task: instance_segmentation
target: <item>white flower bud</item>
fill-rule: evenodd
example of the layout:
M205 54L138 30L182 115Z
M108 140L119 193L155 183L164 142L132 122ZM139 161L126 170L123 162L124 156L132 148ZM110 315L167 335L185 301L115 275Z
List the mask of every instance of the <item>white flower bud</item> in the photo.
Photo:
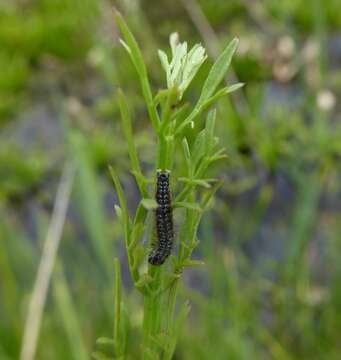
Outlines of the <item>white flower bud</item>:
M158 53L162 66L166 73L167 84L167 88L177 88L179 93L179 99L180 101L185 91L190 84L200 67L207 57L205 53L205 49L199 44L197 44L187 53L187 42L180 43L178 33L172 33L170 36L170 44L172 52L172 61L169 63L166 53L161 50L158 51Z

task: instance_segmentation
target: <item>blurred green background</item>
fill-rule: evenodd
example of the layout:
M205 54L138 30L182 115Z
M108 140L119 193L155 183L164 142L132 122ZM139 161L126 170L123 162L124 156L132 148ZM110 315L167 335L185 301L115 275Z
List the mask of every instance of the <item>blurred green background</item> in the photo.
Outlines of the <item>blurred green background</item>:
M128 342L135 359L139 359L138 332L142 317L141 297L132 287L126 262L122 230L112 210L116 198L106 166L111 163L120 173L132 210L139 201L137 187L130 172L127 149L120 127L116 91L119 85L127 94L134 117L134 131L144 171L150 175L155 158L155 143L133 66L120 46L111 8L116 5L126 18L141 45L155 92L166 84L157 55L157 48L168 49L168 35L175 30L191 45L199 41L205 46L212 60L233 36L240 37L240 44L228 82L241 81L247 85L229 100L221 100L218 109L218 134L230 157L213 171L225 181L200 229L197 258L205 261L206 267L186 271L180 291L180 299L191 301L191 313L175 353L175 359L341 359L341 199L340 195L341 115L338 99L341 93L341 16L339 0L263 0L163 0L124 0L113 2L102 0L1 0L0 8L0 360L18 359L30 296L34 283L64 162L73 161L76 169L71 200L43 315L36 359L89 359L99 336L111 336L113 320L113 287L112 258L119 255L123 265L124 299L130 315L131 331ZM207 66L203 67L186 96L187 100L196 100Z

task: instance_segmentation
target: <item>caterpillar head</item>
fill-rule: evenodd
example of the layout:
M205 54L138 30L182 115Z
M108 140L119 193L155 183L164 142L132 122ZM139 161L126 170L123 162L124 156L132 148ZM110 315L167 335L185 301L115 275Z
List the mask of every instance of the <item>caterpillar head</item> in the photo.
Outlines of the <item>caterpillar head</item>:
M158 181L164 182L169 181L170 171L168 170L162 170L158 169L157 172L157 177Z

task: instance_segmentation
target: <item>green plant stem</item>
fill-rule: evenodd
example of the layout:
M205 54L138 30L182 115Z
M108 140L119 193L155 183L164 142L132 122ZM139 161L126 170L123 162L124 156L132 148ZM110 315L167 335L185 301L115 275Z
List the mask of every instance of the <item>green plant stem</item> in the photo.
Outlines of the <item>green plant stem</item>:
M158 346L154 339L160 332L161 318L163 298L163 294L159 291L162 285L162 276L164 272L164 267L156 267L149 264L148 273L153 279L153 280L150 286L150 291L145 295L144 302L144 310L143 331L144 335L143 344L143 359L150 359L152 353L153 359L154 357L158 358L157 353L158 355L159 350Z
M165 105L163 111L162 117L162 121L160 126L159 133L165 133L169 124L171 119L172 107L175 104L177 96L178 96L178 92L176 88L171 88L173 89L168 90L168 92Z
M167 144L166 139L164 135L160 134L158 146L159 149L158 154L157 165L158 163L157 169L167 170L166 169L166 165L168 156L167 153Z
M148 270L148 275L153 279L150 285L150 291L146 295L144 301L144 321L143 321L145 358L149 357L147 349L151 351L152 356L157 356L160 350L153 338L160 334L161 328L163 308L165 297L168 291L160 291L163 287L164 282L165 267L156 267L152 265L149 265ZM168 153L169 147L167 146L166 135L167 125L171 116L171 105L175 94L170 90L165 105L162 112L162 124L158 133L157 168L166 169L167 165L173 162L173 154Z
M173 324L175 308L177 294L178 282L179 279L174 279L174 281L169 290L167 311L166 334L170 336L171 329L173 328Z

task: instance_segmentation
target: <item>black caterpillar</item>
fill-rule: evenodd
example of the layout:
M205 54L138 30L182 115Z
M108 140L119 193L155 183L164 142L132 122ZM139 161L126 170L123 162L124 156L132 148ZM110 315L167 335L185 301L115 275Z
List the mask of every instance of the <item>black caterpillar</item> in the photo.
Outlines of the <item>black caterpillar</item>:
M158 243L151 253L148 258L149 263L153 265L162 265L170 254L172 249L172 245L174 236L171 197L169 185L169 179L170 173L166 171L157 170L157 182L155 199L158 205L157 209L155 210L156 222L156 231Z

